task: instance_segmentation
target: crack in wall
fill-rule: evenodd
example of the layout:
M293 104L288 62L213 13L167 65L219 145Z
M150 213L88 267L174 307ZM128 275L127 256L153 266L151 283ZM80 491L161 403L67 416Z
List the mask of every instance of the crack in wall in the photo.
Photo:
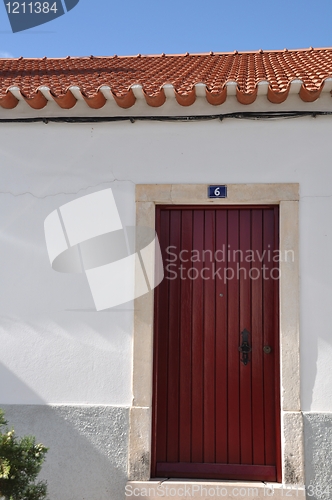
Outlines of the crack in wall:
M112 180L102 182L82 188L74 192L65 192L63 191L51 194L48 194L44 196L39 196L34 194L33 192L27 191L19 193L14 193L10 191L0 191L0 194L6 195L6 194L10 195L14 197L19 197L29 195L37 199L45 199L50 197L54 197L62 195L78 195L81 191L85 191L89 189L116 182L125 182L132 183L135 187L136 183L130 179L123 179L115 178Z

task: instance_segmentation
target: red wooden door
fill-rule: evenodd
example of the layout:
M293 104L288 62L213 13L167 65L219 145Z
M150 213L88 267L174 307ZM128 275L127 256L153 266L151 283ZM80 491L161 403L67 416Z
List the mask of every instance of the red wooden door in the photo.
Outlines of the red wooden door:
M279 256L278 247L278 207L215 207L161 206L156 209L156 227L162 251L166 276L155 292L154 392L153 397L152 477L212 478L281 481L280 462L278 303ZM250 352L246 355L238 350L244 340L248 340Z

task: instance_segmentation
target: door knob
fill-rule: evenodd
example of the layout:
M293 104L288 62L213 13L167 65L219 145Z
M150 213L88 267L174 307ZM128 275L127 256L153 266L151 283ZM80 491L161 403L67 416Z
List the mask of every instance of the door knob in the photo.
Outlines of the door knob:
M242 354L241 362L246 366L249 361L249 354L252 350L250 345L249 342L249 337L250 333L245 329L241 332L242 338L242 343L240 347L239 345L239 350Z

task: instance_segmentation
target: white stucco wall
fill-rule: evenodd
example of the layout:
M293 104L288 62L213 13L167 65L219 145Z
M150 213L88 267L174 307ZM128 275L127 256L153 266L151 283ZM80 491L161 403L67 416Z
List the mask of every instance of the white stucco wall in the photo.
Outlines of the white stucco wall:
M0 399L2 403L40 404L47 403L128 405L131 401L131 370L130 366L133 304L117 307L116 310L96 313L92 297L85 275L58 273L52 270L47 254L43 227L46 216L55 209L73 199L77 195L61 195L39 198L29 194L18 196L3 193L0 197L1 227L1 317L0 334L3 347L0 365L0 374L2 381ZM114 183L112 187L119 206L124 224L134 225L134 194L133 185L128 183ZM39 177L31 172L31 179Z
M330 303L332 292L332 273L331 258L332 170L329 164L332 157L332 142L330 136L332 117L305 118L256 121L235 119L198 122L153 122L147 121L82 124L44 123L21 124L13 123L0 124L0 228L1 248L0 275L0 377L5 383L0 384L0 402L4 404L86 404L131 405L131 348L133 324L133 307L130 303L105 312L95 313L90 292L83 275L60 274L51 270L45 245L43 223L48 214L65 203L83 195L112 186L124 225L133 225L135 220L135 183L247 183L300 182L300 237L302 403L303 411L332 411L332 373L329 365L332 354L332 309Z

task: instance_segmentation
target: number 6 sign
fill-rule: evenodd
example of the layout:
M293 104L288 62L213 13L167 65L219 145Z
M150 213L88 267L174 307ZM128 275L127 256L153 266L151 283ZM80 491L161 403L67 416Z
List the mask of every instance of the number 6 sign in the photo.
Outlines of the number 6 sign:
M208 187L208 197L211 198L226 198L227 196L227 186L223 185L213 185Z

